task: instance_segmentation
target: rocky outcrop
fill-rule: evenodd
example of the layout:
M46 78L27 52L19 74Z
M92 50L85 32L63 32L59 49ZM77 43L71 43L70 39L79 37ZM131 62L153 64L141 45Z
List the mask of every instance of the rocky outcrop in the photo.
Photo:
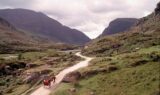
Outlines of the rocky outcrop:
M160 1L157 5L156 10L155 8L155 13L158 14L160 14Z
M25 79L24 80L25 83L30 83L35 81L40 78L40 73L39 72L35 72L33 73L29 73L27 74Z
M95 75L99 73L108 73L118 70L118 67L114 65L108 65L107 67L99 68L91 70L83 71L81 74L81 75L83 78L88 77Z
M69 83L74 82L80 79L81 77L81 73L77 71L73 72L72 72L68 74L63 78L62 82L66 82Z
M109 26L104 30L101 36L103 36L115 34L117 33L126 31L136 24L137 20L136 18L118 18L110 22Z
M0 64L0 76L3 75L20 75L21 71L22 72L21 68L22 69L26 67L26 63L24 62L19 62L15 63L11 63L5 64Z

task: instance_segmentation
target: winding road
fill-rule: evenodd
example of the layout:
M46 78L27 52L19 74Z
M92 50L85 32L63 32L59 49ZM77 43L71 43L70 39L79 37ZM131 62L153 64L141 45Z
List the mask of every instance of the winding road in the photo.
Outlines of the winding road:
M77 70L84 67L87 67L89 63L89 61L90 61L94 58L87 57L80 54L80 52L76 53L77 56L81 56L80 57L85 59L85 60L78 63L72 66L67 68L62 71L57 75L56 76L56 81L54 84L52 81L51 86L51 88L49 89L43 87L45 86L42 86L36 90L32 93L29 95L49 95L51 92L52 91L60 84L62 80L65 76L65 75L69 73Z

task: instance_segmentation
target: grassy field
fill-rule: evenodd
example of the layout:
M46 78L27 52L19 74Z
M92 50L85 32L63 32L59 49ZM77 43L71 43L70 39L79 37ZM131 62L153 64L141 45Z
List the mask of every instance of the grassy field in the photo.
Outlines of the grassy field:
M80 81L77 82L77 85L70 83L66 84L66 83L61 84L51 95L91 95L91 93L95 95L159 95L160 91L160 74L157 72L160 72L160 46L158 45L159 46L155 46L147 48L141 49L135 52L118 55L110 57L97 57L96 59L92 60L90 65L88 68L79 70L81 73L83 77ZM76 92L70 92L69 89L72 88L76 88ZM118 69L113 70L109 68L113 67Z
M22 80L24 80L24 74L27 72L33 73L36 72L41 72L46 70L50 70L49 71L46 75L49 75L53 73L56 74L60 71L67 67L72 65L82 60L81 58L74 55L74 53L66 52L60 52L55 50L51 50L50 48L50 50L38 52L29 52L13 54L0 54L0 70L1 68L3 72L4 71L3 68L8 66L11 67L15 65L17 69L13 68L15 69L9 68L13 71L11 72L15 72L21 69L22 71L23 72L19 75L5 74L0 76L0 91L1 95L2 93L6 95L19 95L21 94L32 87L34 84L34 87L37 87L42 82L39 80L35 81L37 82L31 83L26 83ZM25 63L26 64L31 64L35 66L32 68L25 67L21 68L21 62ZM13 56L15 57L10 57Z

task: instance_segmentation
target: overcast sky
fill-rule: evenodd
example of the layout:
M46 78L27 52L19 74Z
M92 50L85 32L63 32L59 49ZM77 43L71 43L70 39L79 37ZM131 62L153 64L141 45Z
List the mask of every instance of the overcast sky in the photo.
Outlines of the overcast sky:
M156 3L160 0L0 0L0 9L9 8L21 8L30 9L32 10L44 12L46 14L50 17L57 20L63 24L76 29L80 30L90 37L90 38L94 38L101 34L103 30L107 27L110 21L115 19L118 18L130 18L128 17L135 18L139 18L144 16L147 15L153 11L156 6Z

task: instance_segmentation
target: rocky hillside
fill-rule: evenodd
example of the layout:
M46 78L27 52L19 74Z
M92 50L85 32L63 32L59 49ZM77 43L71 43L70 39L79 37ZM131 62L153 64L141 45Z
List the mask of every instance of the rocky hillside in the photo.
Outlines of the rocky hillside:
M88 44L83 51L84 54L91 55L113 55L125 53L129 52L136 51L136 49L144 48L149 47L153 45L159 45L160 43L160 18L159 11L155 11L155 12L148 16L140 19L139 20L135 26L136 27L131 28L128 32L117 34L111 36L107 36L99 38L89 43Z
M33 34L40 35L54 41L57 41L72 44L77 44L81 45L84 44L90 40L90 39L81 32L75 29L72 29L68 27L63 25L57 21L40 12L35 12L30 10L22 9L3 9L5 10L0 10L0 17L2 17L8 21L12 24L17 28L27 31L28 31Z
M0 53L11 53L20 52L33 51L37 51L46 49L50 48L54 49L58 49L63 50L76 48L77 47L73 45L69 45L61 43L57 43L49 40L45 38L41 38L43 37L33 35L25 31L22 31L17 29L7 21L1 18L0 19Z
M98 38L90 43L84 48L83 53L87 55L94 56L94 59L90 63L88 67L83 69L79 70L81 76L80 80L76 80L76 81L69 84L64 83L59 86L51 95L71 95L69 94L78 95L160 95L160 73L159 75L160 67L160 18L159 3L154 12L150 15L139 20L135 27L134 27L127 32L106 36L102 38Z
M12 25L5 20L1 18L0 19L0 53L10 53L16 51L20 51L35 50L39 50L38 47L37 42L38 44L38 41L34 40L28 35L27 35L22 32L18 30ZM37 44L37 47L36 46Z
M104 30L101 36L109 35L114 34L121 32L127 31L129 29L133 26L134 26L137 21L137 19L135 18L119 18L117 19L116 19L112 21L111 22L108 27Z

